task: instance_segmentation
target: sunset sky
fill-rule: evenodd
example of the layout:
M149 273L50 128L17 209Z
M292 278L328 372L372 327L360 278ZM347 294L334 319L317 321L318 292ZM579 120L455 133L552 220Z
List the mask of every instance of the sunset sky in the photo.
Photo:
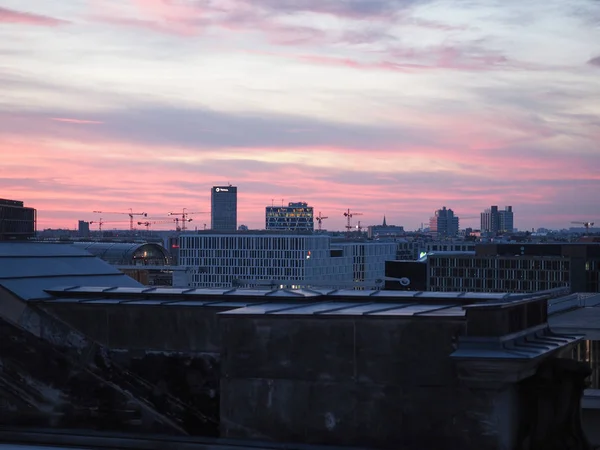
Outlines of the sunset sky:
M443 205L462 217L461 226L479 226L478 214L489 205L513 205L518 229L537 227L568 228L571 221L600 220L600 2L595 0L69 0L0 0L0 198L19 199L38 209L38 229L50 227L76 228L78 219L98 220L93 211L142 211L158 218L173 210L210 211L210 186L229 183L238 186L238 224L264 229L265 206L304 200L328 218L323 228L343 229L346 208L359 212L362 226L387 222L415 230ZM194 225L210 224L210 214L196 214ZM104 215L103 220L126 221L126 216ZM128 227L117 222L104 228Z

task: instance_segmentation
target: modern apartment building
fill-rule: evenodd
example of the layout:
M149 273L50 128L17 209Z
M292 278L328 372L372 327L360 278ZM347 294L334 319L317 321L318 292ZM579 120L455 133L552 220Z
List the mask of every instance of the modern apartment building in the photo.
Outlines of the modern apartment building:
M428 290L435 291L507 292L531 292L569 286L573 292L600 292L600 244L480 244L475 246L475 254L455 253L432 253L427 257Z
M286 206L267 206L265 216L266 230L275 231L293 231L310 232L314 231L314 214L313 207L304 202L291 202Z
M0 199L0 241L9 240L22 240L35 237L36 229L36 209L25 207L23 201Z
M445 207L434 212L434 216L430 218L430 222L429 226L431 234L439 238L446 237L453 237L457 235L459 230L459 218L455 216L453 210Z
M423 252L427 253L438 252L471 252L475 253L476 244L473 242L460 241L442 242L437 242L428 242L423 245Z
M202 233L194 235L181 235L179 245L179 267L185 267L185 272L179 272L174 279L174 286L204 287L267 286L349 288L353 287L380 288L385 272L385 261L395 259L396 247L394 243L359 242L333 243L330 236L307 234L279 234L267 233L215 234Z
M396 256L398 245L394 242L370 242L358 241L354 242L332 243L332 254L341 251L344 257L350 257L352 264L353 282L358 286L364 285L368 288L376 287L383 288L383 284L385 273L386 261L394 260Z
M214 186L211 190L211 229L215 231L226 232L232 232L236 231L237 225L237 187L229 185L227 186Z
M493 206L481 213L481 232L493 235L507 233L514 231L514 218L512 206L506 206L504 210L499 210L497 206Z
M567 259L559 257L522 257L516 256L506 257L469 255L458 253L433 253L427 258L428 270L428 290L432 291L457 292L500 292L523 293L547 290L559 287L566 287L570 285L571 262Z

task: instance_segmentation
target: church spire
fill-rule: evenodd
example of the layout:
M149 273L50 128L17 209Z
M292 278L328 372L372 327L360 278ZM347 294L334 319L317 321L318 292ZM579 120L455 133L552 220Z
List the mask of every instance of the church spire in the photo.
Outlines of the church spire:
M383 222L382 226L385 227L387 226L385 214L383 218Z

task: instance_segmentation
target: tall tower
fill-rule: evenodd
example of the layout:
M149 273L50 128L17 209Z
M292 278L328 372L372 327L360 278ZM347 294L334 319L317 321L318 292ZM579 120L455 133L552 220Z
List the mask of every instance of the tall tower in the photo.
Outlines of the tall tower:
M495 205L481 213L481 231L493 235L512 232L514 227L514 219L512 206L506 206L504 210L499 210L497 205Z
M453 237L457 235L459 230L459 218L455 216L453 210L444 208L435 211L434 216L430 218L430 232L438 237Z
M237 187L229 185L227 186L213 186L211 190L211 229L215 231L232 232L236 231L237 227Z

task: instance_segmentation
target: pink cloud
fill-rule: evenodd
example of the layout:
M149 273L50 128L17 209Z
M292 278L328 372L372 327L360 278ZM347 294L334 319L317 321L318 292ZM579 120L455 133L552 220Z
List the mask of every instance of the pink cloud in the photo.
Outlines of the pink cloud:
M49 27L67 24L70 22L64 20L58 19L43 15L13 10L6 8L0 6L0 23L5 23L20 24L38 26L47 26Z
M67 118L51 118L51 120L59 122L88 125L87 124L102 124L105 123L101 121L87 120L79 119Z
M94 210L126 211L130 208L146 212L152 217L165 217L167 212L186 208L196 211L210 211L210 185L230 181L239 187L239 222L256 229L264 226L264 208L272 202L306 201L329 218L325 228L344 229L343 211L348 208L364 213L360 220L364 226L381 222L383 214L396 223L412 228L427 220L433 210L444 205L451 207L461 216L474 216L491 204L513 204L519 213L520 227L525 223L532 226L561 226L560 220L538 223L530 208L543 214L578 192L593 190L600 182L600 175L593 160L566 154L554 154L513 150L494 150L493 145L482 145L480 149L467 149L472 136L464 133L466 125L475 118L464 117L446 125L455 131L446 131L450 142L444 147L428 147L400 144L367 152L351 148L314 146L302 149L306 162L275 163L275 155L295 151L291 149L250 148L239 151L247 159L221 160L221 151L210 152L204 160L194 162L198 151L166 146L157 148L116 141L98 141L80 134L76 140L0 136L0 151L5 155L0 173L0 188L8 197L25 200L27 204L38 208L39 227L75 227L77 220L98 220ZM404 164L421 157L448 166L447 170L421 168L406 172L401 170ZM210 216L201 214L194 217L192 225L201 227L210 221ZM377 161L386 161L386 168L398 166L398 172L376 169ZM309 163L334 156L331 165L314 166ZM152 229L170 229L172 224L154 224ZM585 211L587 199L578 198L580 211ZM121 217L102 216L105 221L117 222ZM543 133L543 130L532 129L531 134ZM486 121L478 123L486 131ZM173 160L160 159L168 154ZM218 174L226 174L227 180Z
M482 49L470 51L459 47L433 47L428 49L402 48L391 49L375 53L381 56L377 59L373 59L373 54L368 54L369 60L362 60L357 57L344 57L328 55L288 53L283 53L263 51L248 51L250 52L275 57L280 57L316 65L323 65L360 70L378 70L408 73L415 73L424 71L443 70L474 71L511 70L541 70L549 68L518 61L510 60L505 56L496 52L488 51Z

